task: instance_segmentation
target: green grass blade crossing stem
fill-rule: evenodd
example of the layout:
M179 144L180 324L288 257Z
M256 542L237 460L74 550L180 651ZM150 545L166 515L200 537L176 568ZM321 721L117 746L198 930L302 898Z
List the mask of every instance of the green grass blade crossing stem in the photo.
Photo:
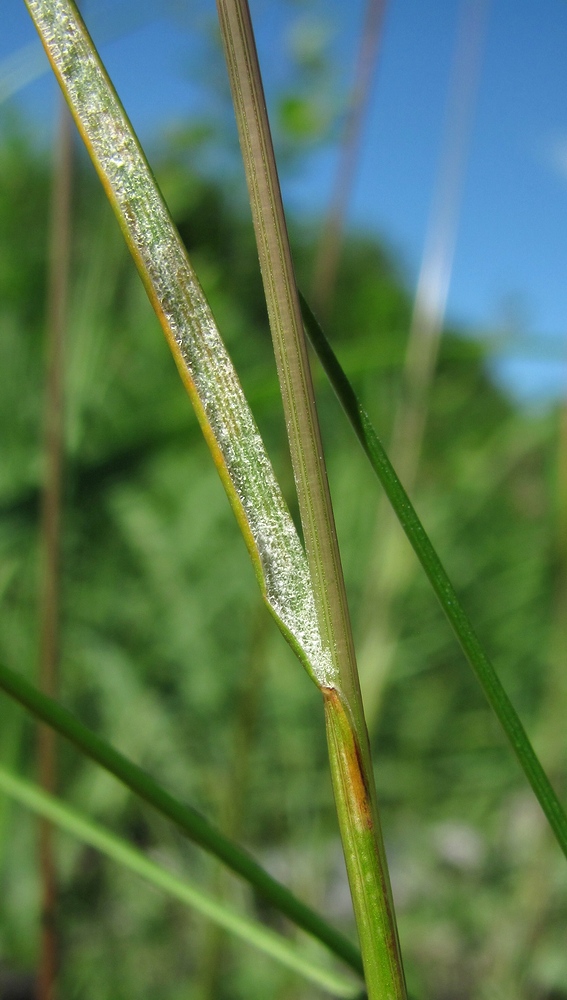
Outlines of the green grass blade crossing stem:
M183 833L244 879L269 903L287 916L290 920L317 939L358 973L362 975L362 962L360 954L353 944L266 872L249 854L229 839L194 808L177 800L141 768L84 725L69 711L42 693L19 674L0 663L0 688L44 722L70 741L87 756L112 774L133 792L175 823Z
M428 578L459 643L504 731L507 738L537 798L563 852L567 858L567 816L530 742L522 724L489 658L483 648L448 576L366 413L323 332L303 296L301 300L305 324L312 344L339 400L388 497L391 504Z
M0 767L0 789L40 816L139 875L158 888L196 910L232 934L336 996L348 998L359 995L360 991L356 984L313 962L305 956L290 942L278 934L227 907L187 880L162 868L124 840L32 784Z

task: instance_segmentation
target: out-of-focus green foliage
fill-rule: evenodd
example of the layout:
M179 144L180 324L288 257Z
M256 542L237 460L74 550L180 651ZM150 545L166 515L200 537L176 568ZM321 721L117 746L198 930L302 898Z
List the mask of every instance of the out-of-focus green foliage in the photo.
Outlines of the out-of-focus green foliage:
M250 847L263 863L346 931L353 926L333 807L319 699L261 605L245 548L163 339L97 182L82 164L75 194L76 222L67 360L62 700L118 747ZM416 565L394 607L396 654L374 743L377 778L411 991L417 997L447 1000L567 997L564 938L567 915L567 874L527 789ZM564 570L559 563L554 495L558 443L554 415L520 413L488 382L479 348L448 333L436 379L416 504L559 790L565 792L565 754L557 721L567 710L556 615ZM0 146L0 657L34 679L37 659L38 538L48 165L21 133L5 128ZM134 879L62 836L59 843L61 878L62 997L110 998L307 998L319 995L283 971L249 954ZM158 176L232 354L293 510L293 492L251 226L216 185L192 174L173 151L158 164ZM347 243L330 334L384 440L388 437L412 303L386 250L362 234ZM185 869L213 891L258 911L258 901L109 778L61 745L61 791L69 801L119 831L165 863ZM317 385L349 595L360 640L365 626L362 610L378 505L377 486L329 390L319 377ZM2 798L0 805L0 998L22 996L8 985L33 971L37 945L38 888L34 822ZM3 762L33 774L33 726L3 695L0 699L0 755ZM294 236L300 281L308 281L315 236L296 223Z

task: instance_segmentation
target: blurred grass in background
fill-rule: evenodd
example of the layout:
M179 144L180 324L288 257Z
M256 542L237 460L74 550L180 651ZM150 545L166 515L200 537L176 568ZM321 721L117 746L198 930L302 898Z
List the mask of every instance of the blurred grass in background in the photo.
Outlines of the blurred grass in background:
M354 932L330 784L319 698L261 605L249 560L170 355L98 183L81 157L74 194L74 237L67 359L61 699L87 723L244 844L274 873L346 931ZM373 740L376 772L410 988L417 999L470 1000L505 997L567 999L567 874L560 854L414 560L393 607L396 647ZM415 503L561 795L567 792L564 741L567 695L564 665L565 523L559 471L565 460L559 413L519 411L488 379L482 346L449 330L442 343ZM49 159L13 121L5 120L0 132L0 542L1 659L35 680L37 663L38 523L40 491ZM269 997L303 1000L320 995L88 850L60 835L62 997L93 1000ZM247 213L220 186L191 170L195 133L189 131L161 150L156 172L235 363L293 511L293 486L251 226ZM413 303L388 249L361 233L347 237L329 333L384 441L389 438ZM211 889L273 920L245 889L102 772L62 744L60 782L64 797L180 871L187 868ZM364 605L380 493L323 377L317 376L318 396L356 639L363 642L369 614ZM29 997L37 953L39 895L34 818L2 798L0 802L0 998ZM0 694L0 759L33 775L34 728L22 711ZM317 234L291 219L299 283L309 285Z

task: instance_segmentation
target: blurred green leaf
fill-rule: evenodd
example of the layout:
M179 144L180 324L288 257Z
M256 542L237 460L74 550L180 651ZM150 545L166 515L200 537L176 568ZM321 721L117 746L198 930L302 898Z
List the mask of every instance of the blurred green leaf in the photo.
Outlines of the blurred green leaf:
M36 813L128 869L139 875L158 888L191 907L229 932L336 996L353 998L361 993L359 987L343 977L314 964L286 939L227 907L184 878L166 871L122 839L103 828L36 786L9 772L0 766L0 789Z

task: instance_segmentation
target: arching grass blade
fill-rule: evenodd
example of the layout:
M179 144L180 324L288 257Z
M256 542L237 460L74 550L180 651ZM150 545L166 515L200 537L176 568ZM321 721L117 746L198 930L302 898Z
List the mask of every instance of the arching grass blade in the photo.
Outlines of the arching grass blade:
M450 580L363 407L357 397L335 354L306 301L302 296L302 307L305 325L312 344L339 400L364 450L368 457L448 619L458 641L503 729L506 736L544 812L563 852L567 858L567 816L532 746L521 722L490 660L482 646Z
M244 879L267 901L300 927L317 939L358 973L362 975L362 962L359 952L353 944L266 872L247 852L230 840L194 808L177 800L141 768L84 725L68 710L43 694L23 677L0 663L0 688L44 722L70 741L87 756L111 773L132 791L176 824L183 833Z
M297 947L283 937L221 903L183 877L169 872L151 860L124 840L34 785L0 767L0 789L43 818L137 874L155 886L199 912L232 934L336 996L348 998L359 995L360 991L356 984L337 974L318 965L303 955Z

